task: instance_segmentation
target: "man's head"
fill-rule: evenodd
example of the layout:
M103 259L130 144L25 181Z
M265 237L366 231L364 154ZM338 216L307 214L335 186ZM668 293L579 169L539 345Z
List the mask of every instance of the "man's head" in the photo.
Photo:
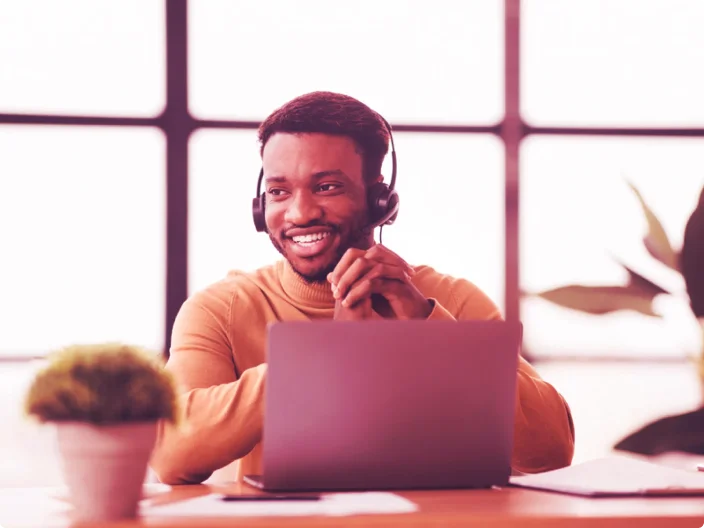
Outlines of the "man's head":
M373 242L373 234L364 228L370 223L367 199L367 188L381 179L381 166L389 146L389 134L383 119L366 105L351 97L329 92L313 92L294 99L273 112L258 129L264 175L263 186L266 196L265 217L268 232L273 244L291 264L294 270L309 281L322 281L335 266L346 250L352 247L367 249Z

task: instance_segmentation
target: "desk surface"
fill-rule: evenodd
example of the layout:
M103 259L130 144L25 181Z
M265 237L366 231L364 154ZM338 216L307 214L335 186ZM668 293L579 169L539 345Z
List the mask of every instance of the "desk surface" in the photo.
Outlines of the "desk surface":
M419 506L419 511L414 513L391 515L360 515L341 517L255 517L160 518L150 515L140 519L100 525L121 528L144 526L170 528L242 526L255 527L307 527L312 526L341 527L347 526L460 527L555 527L559 526L647 528L651 527L684 528L698 528L704 525L704 498L592 499L513 488L497 490L466 490L398 492ZM0 488L0 527L5 528L63 528L72 526L66 503L56 499L63 491L56 488ZM249 488L235 485L229 487L198 485L175 487L145 499L153 504L169 503L225 490L240 493L256 493Z

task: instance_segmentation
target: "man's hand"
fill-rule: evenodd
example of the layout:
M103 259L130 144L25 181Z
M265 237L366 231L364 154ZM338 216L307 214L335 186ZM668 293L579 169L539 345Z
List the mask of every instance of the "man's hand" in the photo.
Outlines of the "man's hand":
M348 250L328 278L331 283L336 300L341 301L342 308L355 307L362 301L369 301L375 310L383 316L388 316L400 319L426 319L432 310L431 304L414 285L410 277L415 273L412 267L397 255L378 243L367 251L355 249ZM378 308L380 304L385 304L387 309ZM375 301L373 297L382 297Z
M354 306L345 307L340 300L337 300L335 304L335 309L333 319L337 321L346 321L370 319L373 314L371 299L369 298L357 302Z

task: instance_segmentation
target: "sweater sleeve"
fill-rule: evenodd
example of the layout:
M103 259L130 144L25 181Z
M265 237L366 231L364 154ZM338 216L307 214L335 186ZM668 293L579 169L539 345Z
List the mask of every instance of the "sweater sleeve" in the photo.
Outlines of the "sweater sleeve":
M261 440L263 424L263 396L266 373L266 364L247 369L238 376L227 331L230 301L221 295L206 291L189 298L178 313L173 329L171 353L165 368L172 374L176 382L181 415L178 425L160 423L157 443L150 464L161 481L168 484L200 483L208 478L214 471L247 454Z
M517 388L512 469L525 473L535 473L570 466L574 452L574 425L569 407L564 399L553 386L541 379L538 373L523 357L519 357L517 377ZM493 302L478 288L470 282L458 279L453 286L449 311L433 299L434 307L428 320L502 319L500 312Z

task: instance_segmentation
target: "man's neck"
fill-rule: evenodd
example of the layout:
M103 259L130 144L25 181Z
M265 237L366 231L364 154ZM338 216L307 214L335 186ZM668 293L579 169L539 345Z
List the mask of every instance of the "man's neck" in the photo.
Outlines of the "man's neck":
M303 276L295 270L288 261L283 259L280 278L282 288L294 303L321 308L325 307L332 308L334 304L334 299L330 284L325 280L312 280Z

